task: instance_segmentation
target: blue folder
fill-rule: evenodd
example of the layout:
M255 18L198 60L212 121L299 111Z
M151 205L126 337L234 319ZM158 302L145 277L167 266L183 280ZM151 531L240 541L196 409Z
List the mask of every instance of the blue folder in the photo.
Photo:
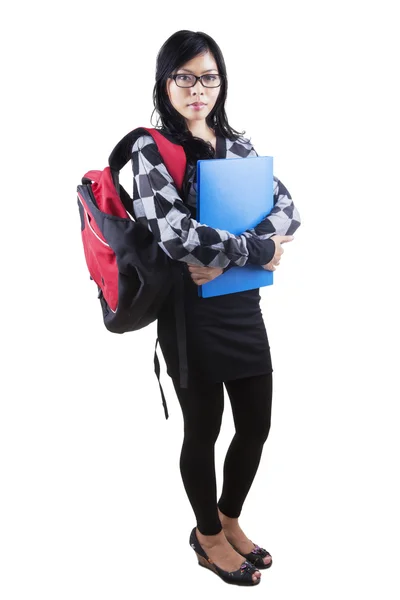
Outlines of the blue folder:
M214 228L225 230L237 235L258 225L271 211L273 207L273 158L266 156L241 158L197 160L197 221ZM198 295L204 298L228 294L257 288L273 284L273 272L265 270L262 266L248 264L243 267L233 267L213 280L198 287Z

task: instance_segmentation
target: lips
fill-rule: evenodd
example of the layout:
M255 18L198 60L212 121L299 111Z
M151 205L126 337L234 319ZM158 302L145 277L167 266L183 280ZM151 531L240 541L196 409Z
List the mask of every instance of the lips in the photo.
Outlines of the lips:
M205 106L205 103L197 102L193 103L191 103L190 106Z

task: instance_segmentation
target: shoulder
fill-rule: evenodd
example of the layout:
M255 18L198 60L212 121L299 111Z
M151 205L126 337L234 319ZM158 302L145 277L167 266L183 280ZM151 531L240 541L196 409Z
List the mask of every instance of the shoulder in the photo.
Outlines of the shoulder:
M246 137L241 135L236 138L226 138L226 141L230 143L235 143L239 144L243 146L247 146L252 147L251 138Z
M152 136L149 134L141 134L135 141L132 148L132 152L135 151L139 151L143 149L143 148L152 144L156 145L154 140Z
M237 141L243 145L246 146L252 146L251 140L252 139L244 136L240 136Z
M225 138L226 143L227 157L232 156L242 157L246 157L253 151L255 151L252 143L250 138L241 136L236 139Z
M140 175L150 171L154 167L160 168L163 161L156 143L151 135L147 133L140 134L134 142L131 149L131 157L133 172Z
M153 153L158 151L157 135L155 140L151 134L145 132L139 135L133 145L132 151L140 151L145 148ZM176 145L180 145L175 136L166 132L162 129L158 129L157 132L164 138L169 142Z

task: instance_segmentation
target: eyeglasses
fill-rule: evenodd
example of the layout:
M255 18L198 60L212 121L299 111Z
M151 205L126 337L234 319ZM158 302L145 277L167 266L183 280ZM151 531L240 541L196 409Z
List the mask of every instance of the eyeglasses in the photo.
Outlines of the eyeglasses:
M201 76L196 76L193 74L176 74L169 77L173 79L178 87L187 88L194 87L199 79L203 86L209 88L215 88L220 86L222 81L222 76L218 74L205 74Z

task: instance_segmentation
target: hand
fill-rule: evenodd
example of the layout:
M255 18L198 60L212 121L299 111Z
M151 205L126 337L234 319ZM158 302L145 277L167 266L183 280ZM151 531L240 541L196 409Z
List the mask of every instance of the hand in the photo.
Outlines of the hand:
M192 279L196 285L202 285L214 279L223 273L223 269L215 267L202 267L188 264L188 269L191 275Z
M265 270L273 271L276 270L276 266L280 265L280 258L284 251L280 244L292 241L294 238L294 236L288 236L274 235L270 239L274 240L275 246L275 252L274 256L270 262L266 265L262 265Z

